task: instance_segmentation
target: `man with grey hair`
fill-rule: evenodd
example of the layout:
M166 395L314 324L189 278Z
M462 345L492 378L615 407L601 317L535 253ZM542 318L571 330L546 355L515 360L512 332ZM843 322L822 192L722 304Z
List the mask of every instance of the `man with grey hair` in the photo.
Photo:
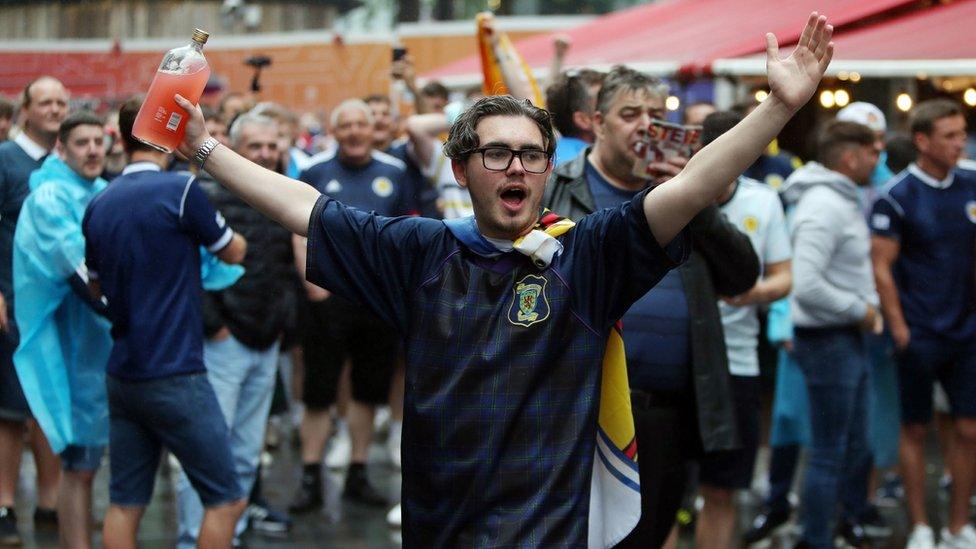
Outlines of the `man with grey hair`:
M387 402L399 341L395 333L380 319L360 307L313 284L305 282L309 314L305 343L305 379L303 387L305 410L301 430L303 474L300 488L290 508L294 512L306 512L322 505L322 486L321 463L325 444L331 431L330 407L335 403L339 377L346 359L351 363L352 398L348 406L347 417L352 445L351 460L344 491L345 498L370 505L385 506L387 499L369 484L365 468L376 406ZM404 200L409 190L404 188L406 165L399 159L376 150L373 143L374 121L371 108L360 99L350 99L337 106L331 113L331 124L337 143L337 148L312 157L300 180L348 205L386 216L397 216L409 213ZM295 249L299 271L305 275L305 244L303 240Z
M255 482L275 382L280 339L297 299L287 281L294 273L290 233L217 184L206 172L201 172L197 180L209 199L232 227L247 239L248 250L243 262L245 273L237 283L225 290L203 293L204 360L208 376L229 429L234 468L244 494L250 493ZM280 157L278 123L267 116L248 112L238 116L228 132L231 145L238 154L265 169L274 170L279 164ZM195 546L204 511L201 501L185 473L181 473L176 486L179 509L179 547ZM252 505L238 523L235 534L242 534L249 518L260 523L260 531L268 531L268 517L279 515L264 509L258 510ZM275 521L277 533L286 534L290 523L284 518Z
M548 112L508 96L485 97L458 116L445 147L459 184L470 189L475 217L446 222L421 218L392 218L359 210L272 172L260 171L207 136L199 109L178 95L177 103L192 114L180 151L202 163L225 186L296 233L307 236L308 278L338 295L354 300L406 336L406 387L403 444L403 546L612 546L620 537L590 536L592 470L598 450L597 427L603 355L614 325L632 303L644 295L685 252L684 226L702 209L715 201L813 94L832 56L832 26L813 12L791 56L781 59L775 36L767 33L768 75L772 93L757 112L698 153L672 181L641 192L631 200L571 222L539 215L554 148L554 136Z
M733 449L737 443L729 370L717 297L742 295L754 285L759 275L759 263L748 237L726 220L715 204L705 206L687 226L692 245L688 262L664 275L661 281L632 305L623 316L623 333L640 461L641 504L642 514L639 524L623 544L629 547L656 547L662 544L670 531L684 491L686 463L704 452L719 452ZM651 165L654 179L635 175L635 145L646 137L650 120L666 118L665 101L669 90L660 80L620 65L608 73L598 94L594 118L595 143L570 161L556 168L543 205L573 219L610 207L616 207L671 178L687 160L683 158ZM657 442L662 435L674 442L665 446ZM726 485L728 478L715 479L716 485Z

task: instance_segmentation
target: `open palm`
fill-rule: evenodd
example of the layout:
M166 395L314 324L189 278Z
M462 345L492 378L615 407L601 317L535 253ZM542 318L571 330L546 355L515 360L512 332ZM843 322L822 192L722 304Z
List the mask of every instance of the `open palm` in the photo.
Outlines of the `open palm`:
M767 76L771 93L791 110L797 110L807 102L816 90L821 79L833 55L833 44L830 40L834 28L827 24L827 17L812 12L794 50L786 59L780 58L777 38L771 33L766 34L767 50Z

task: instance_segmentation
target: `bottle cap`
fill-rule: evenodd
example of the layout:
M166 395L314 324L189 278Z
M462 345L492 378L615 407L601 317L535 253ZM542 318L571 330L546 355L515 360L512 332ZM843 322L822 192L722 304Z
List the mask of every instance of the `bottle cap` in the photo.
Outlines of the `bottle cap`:
M210 36L208 32L205 31L198 28L195 28L192 36L192 40L201 44L205 44Z

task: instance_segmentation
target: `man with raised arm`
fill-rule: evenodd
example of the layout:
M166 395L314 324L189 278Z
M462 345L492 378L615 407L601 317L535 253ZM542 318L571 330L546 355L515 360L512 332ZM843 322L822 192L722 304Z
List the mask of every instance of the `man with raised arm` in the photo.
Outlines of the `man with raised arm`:
M387 218L349 208L305 185L258 167L208 138L200 109L178 96L178 103L192 114L181 149L230 190L291 230L308 237L307 276L312 282L357 302L398 329L406 340L407 376L402 448L404 546L578 546L587 543L591 474L595 451L601 363L607 338L616 320L686 254L684 227L699 210L715 201L813 94L832 54L832 26L814 12L791 55L781 60L774 35L766 35L771 96L742 122L697 154L675 178L620 205L581 218L571 230L563 219L559 237L541 229L540 221L552 228L552 215L540 219L540 202L552 166L553 134L548 112L506 96L486 97L460 115L445 147L459 183L471 191L476 216L450 222L418 218Z

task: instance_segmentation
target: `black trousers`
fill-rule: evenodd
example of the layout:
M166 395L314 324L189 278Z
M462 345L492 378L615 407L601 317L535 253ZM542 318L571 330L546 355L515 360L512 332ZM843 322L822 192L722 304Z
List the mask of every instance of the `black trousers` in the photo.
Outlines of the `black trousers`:
M660 547L666 540L671 530L681 504L687 481L686 462L700 455L701 447L694 404L694 396L691 391L676 393L659 392L651 393L632 391L632 404L637 440L642 516L636 527L617 547L647 549Z

